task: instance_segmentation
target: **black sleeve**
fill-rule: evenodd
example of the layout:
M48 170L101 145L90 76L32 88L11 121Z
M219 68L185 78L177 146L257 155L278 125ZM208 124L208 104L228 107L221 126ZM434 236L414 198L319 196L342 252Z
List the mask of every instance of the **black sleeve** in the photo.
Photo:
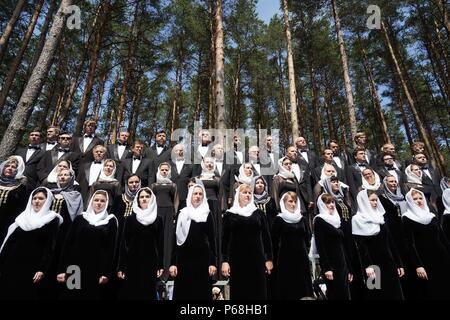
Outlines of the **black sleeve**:
M126 273L127 270L129 245L131 239L132 233L130 219L126 219L124 225L122 234L120 235L119 246L118 250L119 252L118 271L121 271Z
M72 253L73 247L76 242L76 236L80 223L84 218L80 215L81 216L77 216L71 225L66 236L59 260L58 270L58 274L62 273L66 273L67 268L69 264L68 258L72 255Z
M99 276L104 276L110 278L113 270L113 260L116 246L117 242L117 237L118 223L116 217L110 219L107 226L108 229L106 238L104 240L103 247L98 254L100 255Z
M206 231L209 244L209 265L217 266L217 257L215 241L215 235L214 224L211 212L208 216L206 223Z
M48 234L48 236L46 239L46 243L43 244L44 250L40 262L39 267L39 271L46 273L52 261L53 257L54 250L56 245L56 241L59 228L59 219L55 217L52 221L43 227Z
M275 218L272 226L271 233L272 244L273 252L273 258L275 263L277 263L278 259L279 244L281 235L282 221L280 218Z
M315 242L319 256L319 260L322 271L324 273L328 271L334 271L330 264L327 250L326 246L327 240L326 230L327 226L326 225L321 218L316 218L314 221L314 236Z
M265 258L266 261L271 260L273 260L273 258L272 243L270 234L266 215L262 212L263 211L258 210L259 215L261 220L262 236Z
M222 249L221 247L222 253L222 261L225 262L229 262L230 254L229 245L230 247L231 229L231 213L227 211L223 216L223 220L222 239Z
M371 258L370 253L366 244L363 236L354 235L355 242L362 267L365 269L371 265L373 265L372 259ZM365 271L364 274L365 276Z
M411 262L413 267L416 268L423 267L424 265L417 250L415 243L415 238L414 233L412 227L412 221L408 218L403 216L402 221L403 225L404 237L406 241L408 253Z
M398 269L399 268L403 268L403 264L398 250L397 246L394 241L393 237L391 235L389 228L386 226L381 226L385 228L386 228L386 235L388 242L390 248L395 262Z
M158 261L158 270L160 269L164 269L164 229L162 219L158 216L155 222L157 224L156 227L156 237L157 243Z

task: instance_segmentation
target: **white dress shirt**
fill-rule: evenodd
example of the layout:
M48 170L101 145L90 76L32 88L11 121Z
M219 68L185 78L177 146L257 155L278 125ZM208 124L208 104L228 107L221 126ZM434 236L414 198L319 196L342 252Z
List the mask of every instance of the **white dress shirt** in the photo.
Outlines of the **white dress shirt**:
M91 165L90 169L89 182L89 186L92 186L93 183L96 182L101 172L103 165L103 163L96 163L92 162Z

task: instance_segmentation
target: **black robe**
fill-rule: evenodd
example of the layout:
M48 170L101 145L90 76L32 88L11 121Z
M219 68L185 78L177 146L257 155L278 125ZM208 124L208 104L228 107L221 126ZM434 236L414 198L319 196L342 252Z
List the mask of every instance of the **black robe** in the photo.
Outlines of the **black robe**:
M372 265L379 266L381 274L381 280L380 289L370 289L366 285L365 299L374 300L372 299L389 300L400 300L404 299L397 269L403 267L403 265L395 245L387 227L384 225L380 225L380 231L377 235L367 236L354 235L357 248L361 262L362 270L365 279L367 278L365 269Z
M231 286L230 291L231 299L236 300L262 300L267 299L267 291L265 271L265 262L272 259L272 249L271 240L266 217L262 211L257 209L248 217L241 216L227 211L223 217L222 254L222 261L229 263L231 274L230 284Z
M314 233L321 269L323 274L328 271L333 271L333 280L326 280L326 285L327 289L326 293L329 300L348 300L350 297L348 278L350 264L349 261L345 243L345 234L340 228L336 228L319 217L314 220Z
M257 204L255 203L258 208L266 214L266 216L268 223L269 230L273 229L272 228L273 222L278 213L277 208L277 207L273 198L269 197L267 197L267 198L264 202Z
M420 280L416 274L409 278L414 282L411 284L416 294L414 298L427 299L450 299L450 279L448 273L450 270L450 247L438 224L437 218L433 218L429 224L425 225L414 221L404 216L403 223L406 241L408 245L410 261L412 265L411 272L416 272L416 268L423 267L427 274L429 280Z
M0 186L0 241L2 244L5 236L6 236L8 228L15 220L15 219L25 208L27 204L28 198L27 190L26 185L21 183L16 186L12 187L8 187Z
M309 262L307 249L309 245L310 233L308 232L307 221L304 217L297 223L287 223L280 217L276 217L273 223L272 230L272 238L274 258L274 275L276 279L276 288L275 297L284 300L299 300L304 297L313 297L312 278L309 266Z
M171 264L177 266L177 276L175 279L173 295L173 300L212 300L212 281L208 271L210 265L216 266L216 258L214 234L214 222L211 214L208 214L207 221L198 223L192 220L190 226L187 238L184 243L180 246L176 243L176 239L174 239L174 246Z
M164 236L164 257L163 259L164 273L161 278L166 281L169 275L168 272L170 266L172 250L173 246L173 240L175 217L175 207L178 200L177 188L175 183L169 184L154 183L150 186L156 198L158 210L158 216L161 217L164 230L163 232Z
M442 228L445 236L448 242L450 242L450 214L443 214L441 220L442 218Z
M122 282L121 290L118 296L123 299L142 300L156 300L156 274L158 270L163 268L163 226L161 217L157 217L155 221L151 224L146 226L138 222L134 213L126 220L120 246L119 266L118 270L125 273L125 278Z
M50 222L40 228L29 231L25 231L19 227L12 233L5 244L0 256L0 300L14 300L18 299L23 300L37 299L39 295L39 291L40 283L34 284L33 279L35 273L39 271L43 272L45 277L53 256L56 238L59 226L59 219L55 218Z
M91 225L81 214L74 220L65 240L58 269L58 274L65 273L69 266L75 265L79 267L81 272L81 289L65 289L61 297L67 299L82 299L86 300L101 299L106 295L106 291L107 286L99 284L99 277L104 276L111 280L113 269L113 258L116 244L117 226L117 222L114 218L109 220L107 224L98 226ZM66 278L72 276L68 273Z

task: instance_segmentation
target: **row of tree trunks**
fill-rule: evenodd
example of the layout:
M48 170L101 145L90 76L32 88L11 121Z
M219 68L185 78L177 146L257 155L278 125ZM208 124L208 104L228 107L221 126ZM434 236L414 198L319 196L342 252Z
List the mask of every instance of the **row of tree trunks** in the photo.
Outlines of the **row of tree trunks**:
M9 68L7 76L3 84L2 89L0 95L0 113L2 113L4 107L18 69L21 63L26 50L30 41L39 16L45 0L39 0L34 11L29 24L26 32L22 41L21 47L17 53L16 53L13 61Z
M23 0L18 0L17 3L12 15L3 33L0 38L0 64L1 66L8 44L9 40L13 31L15 25L27 1Z
M31 112L40 93L49 71L52 64L53 58L57 48L63 32L65 22L67 17L63 9L72 4L74 0L62 0L59 8L54 18L52 26L38 62L32 73L24 90L20 98L10 123L3 136L0 146L0 159L5 159L8 155L12 154L15 148L22 137Z
M223 19L222 0L216 0L215 15L215 110L217 115L216 122L216 128L220 130L225 130L226 126L225 119L225 101L224 82L225 78L224 65L224 42Z

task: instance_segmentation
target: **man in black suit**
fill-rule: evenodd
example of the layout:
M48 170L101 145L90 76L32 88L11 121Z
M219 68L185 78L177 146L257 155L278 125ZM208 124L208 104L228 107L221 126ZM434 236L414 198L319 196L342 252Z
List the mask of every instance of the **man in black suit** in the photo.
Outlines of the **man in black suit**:
M74 137L72 143L71 147L71 151L76 152L80 152L81 156L80 163L87 162L92 162L94 159L92 151L96 145L104 145L103 141L95 135L95 131L97 127L96 121L92 120L86 120L84 124L84 135L81 137Z
M292 170L298 182L299 188L300 193L299 198L304 202L305 208L310 208L314 205L313 200L311 181L311 173L307 164L298 162L298 157L297 148L294 146L289 146L286 152L286 157L290 159L292 163Z
M440 186L440 182L441 178L438 172L428 163L427 156L423 153L417 153L414 157L414 161L413 163L418 165L422 172L422 184L425 186L429 186L430 189L433 190L436 197L442 194Z
M54 126L50 126L47 128L46 135L46 141L45 143L41 143L41 149L45 151L47 151L51 150L57 145L58 139L60 133L60 129L58 127Z
M117 173L117 179L120 183L123 193L124 191L124 185L126 177L132 174L135 174L139 176L141 180L141 186L145 187L149 186L156 181L156 169L152 160L147 158L143 158L142 155L144 152L144 143L137 139L134 143L132 150L132 158L124 159L121 164Z
M98 145L93 148L92 152L92 156L93 160L89 162L85 162L80 165L79 171L77 176L77 180L80 185L80 193L82 194L84 205L85 210L89 202L89 196L90 188L93 183L97 181L100 175L103 168L103 163L105 159L106 155L106 148L102 145Z
M298 162L307 166L308 166L311 173L319 164L318 159L315 153L314 152L309 150L308 147L306 140L304 137L298 137L295 141L295 145L297 149L298 157Z
M339 144L336 140L331 140L328 144L328 149L331 149L333 152L333 160L340 169L346 170L346 167L349 163L348 157L346 153L341 151Z
M384 160L383 160L385 155L389 155L394 158L393 167L396 169L401 171L403 168L401 162L396 159L397 158L396 149L394 145L390 143L387 143L382 146L381 150L381 154L377 156L376 163L377 167L382 167L384 164Z
M176 184L180 202L179 209L181 209L186 206L186 200L188 192L187 184L190 178L194 177L194 165L190 163L185 159L188 159L188 155L185 154L185 146L182 144L178 144L173 147L172 152L172 159L168 162L171 166L171 180Z
M362 185L362 171L368 168L370 168L368 163L366 161L366 152L364 148L360 147L356 147L353 152L354 156L353 164L347 167L347 179L350 190L354 202L356 205L356 200L359 189Z
M395 166L395 158L393 155L389 154L384 154L382 157L382 163L376 170L379 175L381 180L382 180L387 176L391 175L395 177L398 185L400 188L403 194L406 194L408 190L407 189L406 185L407 181L407 178L405 174L397 168Z
M122 161L132 157L132 153L130 144L128 142L130 135L127 130L120 130L119 134L119 138L115 144L108 144L107 149L108 159L112 159L116 162L116 166L119 167Z
M37 167L43 156L45 151L41 149L40 142L41 134L38 130L34 130L30 132L28 139L29 139L29 145L25 148L20 148L16 150L15 155L21 156L25 164L25 170L23 175L27 177L27 190L30 192L37 187L39 179L37 172Z
M365 152L365 161L371 166L377 165L376 164L375 153L373 150L369 150L367 147L367 136L365 132L357 132L355 136L354 137L354 141L356 145L357 148L362 148ZM348 160L351 162L349 163L354 165L355 161L354 155L353 157L354 152L349 152L348 155Z
M168 162L171 158L171 154L172 148L166 145L167 140L167 136L165 130L159 130L156 134L155 140L155 144L154 144L149 148L145 151L144 158L148 158L152 160L156 169L163 162Z
M42 158L37 167L37 173L39 178L40 184L44 180L56 165L59 160L66 160L71 161L72 167L76 174L78 173L78 169L80 156L80 153L70 151L70 146L72 138L71 134L67 132L62 132L58 138L58 143L56 147L52 149L45 152Z

